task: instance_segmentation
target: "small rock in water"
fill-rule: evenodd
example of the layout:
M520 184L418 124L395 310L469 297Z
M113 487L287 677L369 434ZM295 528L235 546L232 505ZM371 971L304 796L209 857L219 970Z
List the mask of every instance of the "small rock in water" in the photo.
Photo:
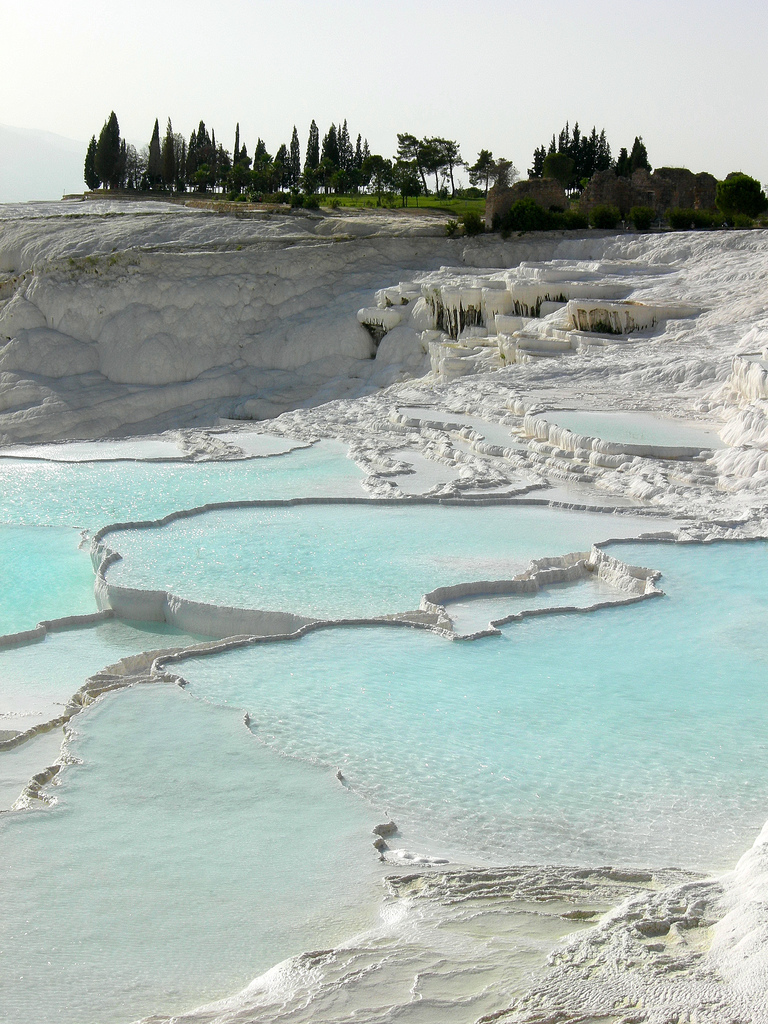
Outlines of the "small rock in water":
M342 773L340 769L337 771L335 776L338 781L343 783L345 781Z
M373 829L373 833L381 837L386 837L391 836L397 832L397 825L391 820L388 822L376 825Z

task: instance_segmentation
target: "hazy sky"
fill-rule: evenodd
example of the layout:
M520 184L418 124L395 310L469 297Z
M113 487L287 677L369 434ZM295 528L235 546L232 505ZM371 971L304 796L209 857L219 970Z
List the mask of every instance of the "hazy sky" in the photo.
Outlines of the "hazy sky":
M0 71L0 122L88 141L114 108L124 136L136 143L148 142L155 116L187 135L201 118L231 150L236 120L250 153L259 134L273 153L297 124L303 151L310 119L315 118L323 134L331 121L348 120L350 131L368 136L372 151L393 155L398 131L445 136L459 140L464 157L473 159L482 146L511 159L524 174L535 147L568 121L605 129L614 152L642 134L651 163L711 171L719 176L738 168L768 182L765 116L768 103L768 4L763 0L699 0L354 0L217 0L134 0L116 5L67 0L35 0L35 4L0 0L4 45Z

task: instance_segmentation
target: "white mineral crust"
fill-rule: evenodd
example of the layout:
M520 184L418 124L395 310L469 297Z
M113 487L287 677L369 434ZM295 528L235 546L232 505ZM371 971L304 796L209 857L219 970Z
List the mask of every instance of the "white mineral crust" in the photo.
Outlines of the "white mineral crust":
M611 511L639 505L652 518L663 514L671 540L768 537L768 324L764 283L768 271L768 232L759 230L616 235L446 238L441 218L372 212L325 215L271 215L238 220L161 204L95 203L0 207L0 441L23 455L23 443L140 434L175 427L174 440L190 457L231 458L244 451L230 419L257 421L238 428L310 444L321 438L341 439L366 473L365 488L373 497L487 497L512 495ZM768 1021L768 875L765 830L731 874L638 892L597 923L557 948L544 977L508 1012L509 1021ZM649 413L720 433L722 446L634 445L564 429L556 420L559 410ZM599 572L632 596L646 595L653 578L625 572L606 558ZM421 488L402 481L423 474Z

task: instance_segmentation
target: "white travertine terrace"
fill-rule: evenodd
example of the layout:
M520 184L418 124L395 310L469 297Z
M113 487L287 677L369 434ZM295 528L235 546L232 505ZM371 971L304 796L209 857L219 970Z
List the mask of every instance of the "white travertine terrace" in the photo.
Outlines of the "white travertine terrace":
M200 426L199 432L179 432L198 457L234 458L238 440L218 438L221 417L275 418L252 429L306 444L328 437L347 442L373 497L404 498L397 481L417 459L450 469L428 493L471 502L521 500L600 509L633 508L678 518L673 540L768 537L768 327L762 283L768 268L768 233L760 231L517 239L444 239L440 221L367 216L274 217L242 222L181 210L96 204L75 219L58 204L38 215L3 213L0 253L0 439L19 443ZM632 1019L665 1024L676 1006L704 1024L733 1020L768 1021L768 838L765 830L732 872L718 879L603 877L633 890L617 908L556 949L541 979L500 1019L520 1024L557 1019ZM169 620L225 639L193 649L197 653L299 635L331 624L292 615L208 606L169 595L109 585L107 544L95 551L102 613ZM515 594L553 582L600 576L630 602L655 594L654 573L618 563L600 547L538 564L515 580L468 583L425 596L421 607L386 620L395 628L431 628L451 639L450 599L479 591ZM725 447L714 452L672 445L635 446L577 434L556 424L556 410L563 407L650 412L720 430ZM186 656L154 653L92 678L63 711L67 720L103 692L137 682L179 681L172 670ZM504 884L504 879L465 873L428 876L461 898L462 886ZM34 779L25 798L37 801L54 766ZM551 869L549 892L562 893L569 869ZM58 623L45 623L10 642L35 642Z

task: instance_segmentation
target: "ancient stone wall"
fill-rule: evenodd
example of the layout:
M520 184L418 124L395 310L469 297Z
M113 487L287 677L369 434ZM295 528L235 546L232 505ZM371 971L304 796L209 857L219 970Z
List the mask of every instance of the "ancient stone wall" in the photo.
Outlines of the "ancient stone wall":
M579 200L579 209L588 214L596 205L614 205L620 210L622 217L626 217L633 206L649 206L661 215L671 208L715 210L715 193L717 181L714 176L705 172L696 174L685 168L660 168L651 173L644 169L637 169L630 178L616 176L612 169L595 173Z
M494 218L502 216L509 211L512 205L520 199L529 198L547 210L554 208L564 211L568 205L568 200L560 183L554 179L536 178L517 182L510 187L500 189L495 187L490 190L487 197L485 219L486 229L492 229Z

